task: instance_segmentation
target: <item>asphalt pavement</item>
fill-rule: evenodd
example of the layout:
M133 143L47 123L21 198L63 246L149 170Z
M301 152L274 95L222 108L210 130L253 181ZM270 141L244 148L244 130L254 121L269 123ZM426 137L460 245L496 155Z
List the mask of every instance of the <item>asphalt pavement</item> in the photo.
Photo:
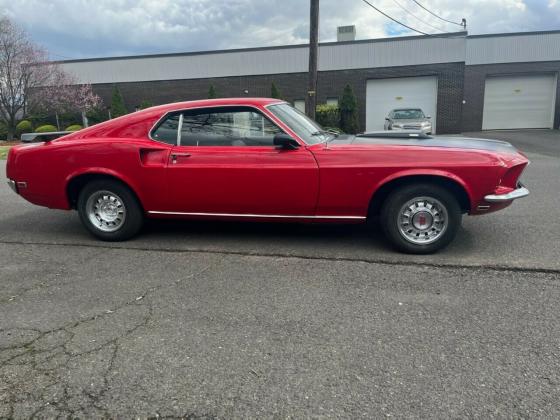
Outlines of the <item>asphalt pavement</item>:
M557 132L542 132L537 143L524 148L532 162L523 177L532 194L498 214L466 218L453 246L433 256L409 256L392 252L376 227L355 226L172 222L152 221L138 238L125 243L111 244L95 241L83 230L75 213L38 208L24 201L5 186L3 162L0 171L0 417L158 417L212 418L399 417L556 418L560 416L560 264L559 157L554 150L560 139ZM509 135L514 143L527 137L517 132ZM483 133L498 139L501 133Z

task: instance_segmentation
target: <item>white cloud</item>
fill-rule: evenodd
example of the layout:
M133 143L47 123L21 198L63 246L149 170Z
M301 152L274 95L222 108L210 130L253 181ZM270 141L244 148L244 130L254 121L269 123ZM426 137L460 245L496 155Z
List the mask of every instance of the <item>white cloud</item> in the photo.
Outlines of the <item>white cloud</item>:
M36 41L48 48L54 56L79 57L205 50L303 43L308 39L309 0L0 0L0 10L27 29ZM487 33L552 29L560 29L560 13L556 13L559 4L557 0L424 0L419 2L449 20L460 22L463 17L467 19L469 33ZM336 26L356 24L358 38L374 38L413 33L388 20L360 0L321 0L320 40L325 41L336 40ZM411 0L397 0L400 5L410 11L411 16L392 0L377 0L374 4L390 15L423 32L434 32L433 26L449 31L462 30L459 26L443 22L422 9Z

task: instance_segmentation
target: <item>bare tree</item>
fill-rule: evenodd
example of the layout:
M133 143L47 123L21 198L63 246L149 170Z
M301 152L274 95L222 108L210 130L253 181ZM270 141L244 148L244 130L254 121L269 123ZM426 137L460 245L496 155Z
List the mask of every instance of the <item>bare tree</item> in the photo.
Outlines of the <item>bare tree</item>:
M49 62L47 53L32 42L24 31L5 17L0 17L0 121L6 125L8 132L8 139L13 138L17 121L26 115L30 109L43 109L55 113L72 110L82 112L83 117L87 110L92 108L99 103L99 99L92 91L90 85L76 85L75 80L61 69L59 65L53 62Z

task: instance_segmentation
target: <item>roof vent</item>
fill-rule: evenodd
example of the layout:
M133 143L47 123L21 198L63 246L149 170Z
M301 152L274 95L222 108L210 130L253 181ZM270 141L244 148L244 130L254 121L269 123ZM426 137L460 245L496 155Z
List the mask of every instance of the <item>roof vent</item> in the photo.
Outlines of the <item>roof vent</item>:
M355 25L351 25L349 26L342 26L337 28L337 42L354 41L356 38L356 29Z

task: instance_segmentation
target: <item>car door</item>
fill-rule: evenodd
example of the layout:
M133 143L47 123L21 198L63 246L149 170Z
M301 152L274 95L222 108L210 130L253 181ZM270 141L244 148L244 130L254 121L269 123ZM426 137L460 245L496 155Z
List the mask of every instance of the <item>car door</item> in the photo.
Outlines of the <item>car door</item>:
M173 212L218 215L250 215L309 216L314 215L318 196L319 174L317 163L311 152L302 146L294 150L280 150L273 146L273 136L283 131L255 108L235 106L203 108L183 111L179 114L178 145L171 151L167 168L167 179L169 193L167 211Z

